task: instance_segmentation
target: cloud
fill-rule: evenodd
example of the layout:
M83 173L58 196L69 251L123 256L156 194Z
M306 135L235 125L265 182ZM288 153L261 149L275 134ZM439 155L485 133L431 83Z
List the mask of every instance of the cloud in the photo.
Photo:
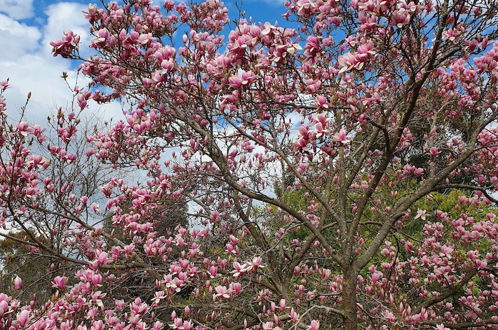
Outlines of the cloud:
M44 124L47 116L55 112L58 107L69 108L71 100L71 92L68 87L60 76L63 71L67 71L70 75L69 81L75 81L75 74L66 63L35 54L26 54L14 62L8 62L0 61L0 70L2 73L2 80L9 76L11 83L11 87L6 93L8 105L8 114L13 118L17 119L20 114L20 107L25 104L27 94L31 91L31 97L26 115L27 120L40 124Z
M82 45L88 45L90 37L86 21L83 16L82 11L86 8L83 4L68 2L59 2L48 7L45 12L47 16L46 24L42 26L30 26L22 23L10 17L0 14L0 81L10 77L10 87L6 93L8 108L8 115L17 120L20 114L20 108L24 105L28 92L32 94L26 114L26 119L31 122L46 125L46 117L54 113L59 106L66 108L70 107L72 94L67 85L61 77L62 72L67 72L69 76L68 80L73 87L77 76L74 65L71 61L60 58L54 58L51 54L50 41L60 39L64 31L72 30L81 35ZM122 112L118 103L101 106L91 103L89 112L94 112L100 118L107 120L114 117L122 117ZM84 86L88 80L80 76L78 80L78 86ZM82 50L83 55L90 50Z
M0 12L4 13L11 17L15 19L24 19L32 17L34 13L33 10L33 0L0 0Z
M62 36L64 31L70 30L80 35L80 44L82 45L83 55L85 55L85 45L88 45L90 40L90 35L88 31L88 23L84 16L83 12L88 8L85 5L71 2L60 2L49 6L45 13L47 15L48 19L43 31L44 37L43 41L42 41L44 53L50 53L51 51L50 41L59 40Z
M32 52L38 48L38 42L41 37L41 33L37 28L28 26L20 23L10 17L0 14L0 39L1 43L0 52L0 61L10 61L15 60L24 54Z

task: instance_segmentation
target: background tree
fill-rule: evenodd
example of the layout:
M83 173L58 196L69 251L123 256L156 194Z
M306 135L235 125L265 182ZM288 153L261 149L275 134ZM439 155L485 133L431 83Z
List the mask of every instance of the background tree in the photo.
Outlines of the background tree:
M79 37L70 31L53 44L54 54L82 61L80 71L92 80L86 88L77 88L78 105L84 110L90 97L99 102L122 101L129 110L125 119L91 137L93 155L117 168L134 166L144 179L131 184L116 175L101 187L113 225L122 229L125 239L85 220L86 212L98 217L97 205L89 206L60 189L53 195L38 179L43 162L30 168L30 139L40 133L27 124L1 133L10 154L3 159L2 186L4 219L19 225L38 214L51 214L51 208L41 208L30 196L52 196L64 206L62 215L74 224L64 231L69 247L84 256L70 286L59 278L54 285L60 290L40 310L18 304L3 295L0 303L8 326L112 327L191 328L401 328L459 328L496 325L498 228L492 194L497 188L497 151L498 7L495 1L355 1L295 0L286 2L288 27L239 20L223 42L229 16L221 1L213 0L188 4L165 1L161 8L145 0L90 4L87 14L96 55L86 60L78 52ZM153 299L137 297L129 303L112 294L123 272L136 273L154 285ZM168 200L188 204L189 226L177 226L170 235L158 232L156 219ZM431 204L457 188L459 192L457 214ZM72 137L72 119L62 114L58 135ZM72 161L64 148L54 151L58 157Z
M23 233L8 233L9 239L5 239L0 240L0 291L11 296L15 297L25 304L33 301L39 303L44 302L52 296L52 279L56 276L51 270L50 263L51 259L38 255L28 248L31 247L18 241L25 242L30 240ZM22 290L16 289L14 282L18 278L22 279Z
M71 275L80 267L84 257L78 250L68 247L67 240L70 239L65 231L73 225L64 215L68 207L74 207L76 196L85 196L91 203L99 201L102 197L99 191L99 186L108 180L111 168L94 159L89 159L84 155L89 146L87 139L94 129L91 123L97 120L86 118L82 125L72 111L69 116L74 123L69 130L73 137L56 134L66 118L60 108L54 118L48 118L47 124L51 134L43 135L45 129L38 125L33 126L32 131L36 136L21 142L25 136L21 134L21 140L14 141L20 146L24 142L39 154L28 159L32 168L41 162L40 175L43 175L48 194L35 200L29 193L24 199L14 201L4 197L3 201L10 210L19 207L26 214L22 221L14 218L12 222L3 223L4 227L0 235L0 249L2 268L0 275L1 292L10 293L24 303L34 302L38 305L43 304L55 292L52 281L54 277ZM9 143L3 145L1 156L2 167L5 173L10 170L6 160L15 155L16 146ZM27 123L23 121L28 102L21 110L22 114L20 120L12 125L2 118L2 131L13 133L17 127L26 127ZM99 218L92 217L87 211L84 215L85 222L94 225L98 225ZM23 289L19 292L14 287L13 282L16 277L23 278ZM29 214L22 206L33 204L33 213ZM63 149L65 157L59 157L58 152ZM77 133L77 125L81 129Z

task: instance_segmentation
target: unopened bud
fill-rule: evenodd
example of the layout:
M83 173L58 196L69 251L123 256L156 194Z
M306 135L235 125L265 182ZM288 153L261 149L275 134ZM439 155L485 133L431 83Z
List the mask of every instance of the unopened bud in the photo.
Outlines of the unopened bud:
M14 280L13 283L15 289L17 290L21 290L23 286L23 282L21 278L17 276Z

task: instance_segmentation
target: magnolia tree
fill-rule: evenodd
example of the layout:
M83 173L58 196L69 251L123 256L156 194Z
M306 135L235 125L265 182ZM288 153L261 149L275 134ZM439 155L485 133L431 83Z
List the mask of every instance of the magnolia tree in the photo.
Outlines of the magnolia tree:
M27 191L22 199L9 199L7 195L2 195L5 205L23 212L21 217L11 218L9 222L2 221L0 232L0 292L15 292L16 298L23 302L29 302L32 298L38 305L54 292L51 283L54 277L72 273L79 264L74 262L81 258L78 250L69 251L65 243L69 236L59 229L68 226L65 214L67 208L72 209L80 202L76 196L87 196L89 205L103 199L98 187L107 182L117 172L109 166L101 163L98 159L85 157L85 152L89 145L86 139L93 131L93 125L102 125L85 115L81 125L75 113L68 115L78 128L73 127L70 140L56 133L66 119L61 109L46 125L48 131L40 126L29 126L23 119L26 105L22 110L21 119L15 124L7 122L5 115L1 117L1 131L7 134L0 155L0 160L4 164L3 171L8 170L8 163L23 157L22 152L27 156L29 169L37 168L37 176L42 177L49 193L42 195L34 195L34 190ZM16 285L11 286L12 281L19 276L23 281L23 290L16 292ZM33 205L33 198L37 198L36 209L22 209L23 205ZM79 215L89 222L92 213L86 212ZM12 172L7 176L13 180L18 180ZM32 150L18 149L23 144ZM65 256L72 256L74 260L64 260ZM100 218L91 218L95 222Z
M34 237L25 241L46 253L79 265L74 275L54 277L54 295L38 308L33 303L23 306L15 298L0 293L0 325L5 328L118 329L212 329L216 328L303 329L489 328L498 325L498 230L495 192L498 188L498 87L498 4L492 0L351 1L289 0L282 20L286 27L240 19L231 25L227 9L217 0L188 4L167 0L159 7L146 0L91 4L85 14L93 37L94 57L80 58L78 35L66 31L62 40L52 42L54 54L82 62L78 70L90 79L90 84L76 89L79 108L86 109L89 99L102 103L118 100L126 107L127 117L90 138L93 147L81 156L60 147L50 151L68 164L82 157L95 157L117 169L133 166L142 179L137 184L116 176L101 186L106 203L90 204L84 192L55 189L42 170L50 164L30 144L36 140L46 147L41 130L24 122L9 127L2 101L1 220L4 225L30 232L23 224L53 211L61 219L54 230L65 239L57 254ZM173 227L160 225L165 204L188 204L188 222ZM77 129L76 116L60 114L57 134L69 144ZM109 219L113 226L99 226L99 217ZM144 290L123 290L136 284ZM21 278L12 284L22 291ZM40 208L39 200L54 200ZM135 282L124 281L132 275Z

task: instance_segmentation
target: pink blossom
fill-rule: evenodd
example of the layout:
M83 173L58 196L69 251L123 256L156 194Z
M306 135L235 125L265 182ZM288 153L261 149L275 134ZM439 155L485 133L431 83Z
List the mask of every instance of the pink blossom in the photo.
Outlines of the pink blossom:
M55 287L59 289L64 289L67 281L69 279L66 277L58 276L54 278L53 282Z
M17 325L20 327L25 327L27 324L30 316L30 312L27 310L22 310L17 316Z
M340 68L340 72L343 72L348 71L353 68L356 68L360 63L358 59L354 54L351 53L347 53L339 57L338 62Z
M450 328L445 327L444 324L438 324L435 329L438 330L450 330Z
M49 43L53 47L52 51L54 57L60 55L66 58L70 57L71 53L76 49L80 40L80 36L71 31L65 31L64 34L64 38L58 41L53 41Z
M14 280L13 281L14 288L17 290L22 290L23 286L23 282L21 278L17 276L16 276Z
M229 291L237 295L241 293L242 289L242 287L240 283L236 282L237 283L231 283L229 287Z
M418 219L419 218L423 220L426 220L426 216L427 216L426 212L428 211L419 209L418 211L417 209L417 215L416 213L415 219Z
M393 313L390 311L386 310L382 312L382 314L387 322L390 323L394 322L396 318L395 317Z
M0 319L9 309L9 304L4 300L0 300Z
M228 289L224 286L216 286L215 288L216 294L214 294L213 298L215 299L219 297L227 299L230 298L230 294Z
M91 208L94 212L98 212L99 211L99 207L98 203L94 203L96 202L92 203L90 207L91 207Z
M312 320L309 327L309 330L318 330L320 326L320 322L316 320Z
M349 140L347 137L347 131L343 129L341 129L334 137L334 141L337 142L344 144L346 144L350 141Z
M410 16L409 12L406 9L402 8L401 9L394 11L392 15L391 16L391 25L394 25L400 28L405 25L409 24L410 20Z
M299 314L296 313L294 309L295 308L291 308L290 315L291 321L295 323L299 320Z
M0 81L0 91L2 91L2 92L6 90L8 88L9 84L8 80L6 81Z

